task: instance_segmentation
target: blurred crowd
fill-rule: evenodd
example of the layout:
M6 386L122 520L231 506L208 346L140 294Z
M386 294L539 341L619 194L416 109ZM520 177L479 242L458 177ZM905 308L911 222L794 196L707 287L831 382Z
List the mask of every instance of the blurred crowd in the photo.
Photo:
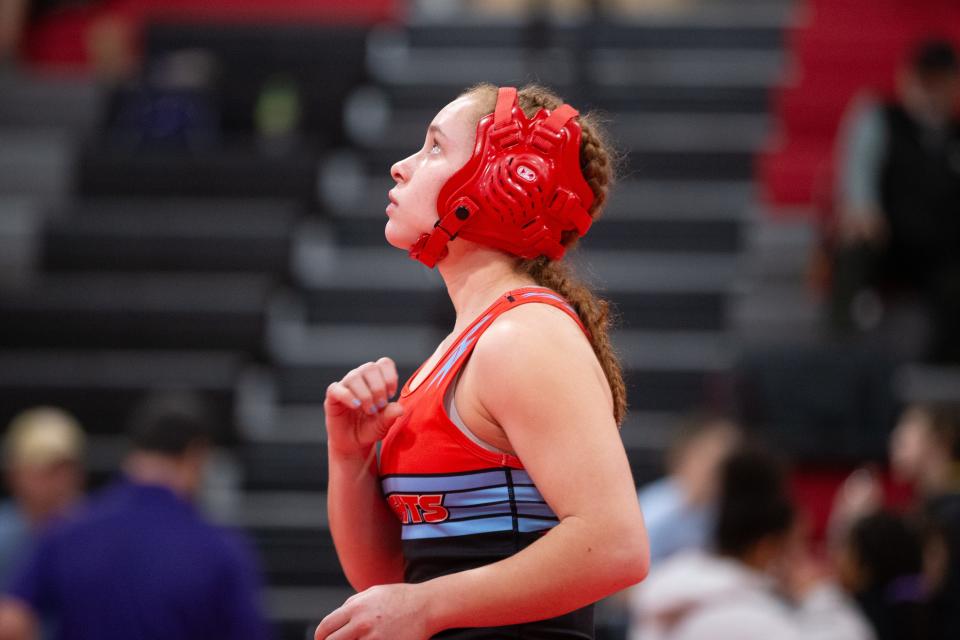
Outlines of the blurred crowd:
M909 484L913 497L907 505L889 503L880 468L856 468L837 491L825 536L818 540L803 504L797 502L788 479L788 467L778 454L722 416L698 416L679 429L668 459L668 475L639 491L650 536L652 563L650 576L623 599L629 610L630 640L817 638L841 640L947 639L960 635L960 404L915 405L906 408L890 438L888 473L897 481Z
M194 503L201 488L212 445L211 421L200 397L164 393L144 399L131 418L128 435L129 447L117 477L89 497L85 495L84 433L75 419L60 409L43 406L20 413L9 426L4 439L4 460L10 499L0 507L0 578L3 582L3 596L0 600L0 639L27 640L38 638L86 638L99 640L158 637L194 640L217 638L261 640L271 635L261 608L261 577L252 551L242 536L209 523Z

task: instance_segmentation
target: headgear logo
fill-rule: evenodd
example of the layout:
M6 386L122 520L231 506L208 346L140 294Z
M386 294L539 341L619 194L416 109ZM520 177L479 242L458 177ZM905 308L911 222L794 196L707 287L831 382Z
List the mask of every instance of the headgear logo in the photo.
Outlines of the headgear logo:
M528 182L534 182L536 179L536 175L534 171L529 167L525 165L519 165L516 171L517 175L522 179Z

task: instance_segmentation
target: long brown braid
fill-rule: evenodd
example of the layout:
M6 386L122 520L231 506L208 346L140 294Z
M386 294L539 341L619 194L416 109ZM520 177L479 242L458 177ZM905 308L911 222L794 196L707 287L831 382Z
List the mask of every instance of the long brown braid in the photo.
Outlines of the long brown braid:
M588 286L579 280L564 260L554 261L542 256L535 259L518 261L517 271L531 276L538 285L552 289L568 300L574 307L583 323L590 330L592 347L600 363L612 392L615 419L618 425L622 423L627 410L626 390L620 363L611 343L609 333L611 321L609 302L595 295ZM595 221L601 213L614 177L614 157L599 125L591 115L580 115L579 120L582 131L580 153L580 165L584 177L594 193L594 201L589 212ZM518 91L519 104L527 117L531 117L542 108L553 109L563 104L563 100L545 88L529 84ZM463 95L474 97L477 102L476 120L492 112L496 103L498 88L490 84L481 84L468 89ZM569 232L561 243L569 249L574 246L578 239L576 232Z

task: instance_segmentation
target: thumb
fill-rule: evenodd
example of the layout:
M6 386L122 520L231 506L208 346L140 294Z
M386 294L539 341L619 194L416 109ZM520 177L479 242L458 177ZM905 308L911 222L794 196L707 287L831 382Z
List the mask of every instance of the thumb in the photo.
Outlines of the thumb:
M387 432L397 419L403 415L404 411L402 405L396 402L391 402L379 415L380 422L378 429L381 439Z

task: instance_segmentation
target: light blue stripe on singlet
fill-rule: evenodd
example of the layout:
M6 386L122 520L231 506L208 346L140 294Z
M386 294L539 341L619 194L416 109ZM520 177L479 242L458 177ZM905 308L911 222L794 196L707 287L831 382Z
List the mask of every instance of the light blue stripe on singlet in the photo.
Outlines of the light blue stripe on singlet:
M499 503L470 507L454 507L444 504L448 508L450 520L455 520L467 517L473 517L487 515L503 514L512 512L509 500ZM521 502L516 504L518 516L534 516L550 518L556 518L555 514L548 505L541 503L525 503Z
M453 353L449 356L442 366L432 378L428 388L432 387L439 381L443 379L453 366L466 351L469 346L473 341L473 336L492 316L492 314L487 314L466 334L457 346Z
M527 472L522 470L512 469L510 471L512 479L514 485L520 484L527 485L533 485L534 483L532 479Z
M551 529L560 523L555 521L543 520L524 518L520 517L518 524L519 532L526 533Z
M451 537L508 531L513 531L513 519L511 515L494 517L430 524L424 523L420 524L406 525L402 527L402 539L407 540Z
M514 486L514 498L519 501L525 501L529 502L544 501L542 496L535 486Z
M465 490L489 487L495 487L506 484L506 475L504 469L477 473L442 476L398 476L388 477L382 480L382 486L384 493L401 493L408 494L441 493L449 491Z
M467 507L475 505L506 500L510 499L508 487L504 486L494 487L472 491L453 493L448 494L444 496L443 505L447 507Z

